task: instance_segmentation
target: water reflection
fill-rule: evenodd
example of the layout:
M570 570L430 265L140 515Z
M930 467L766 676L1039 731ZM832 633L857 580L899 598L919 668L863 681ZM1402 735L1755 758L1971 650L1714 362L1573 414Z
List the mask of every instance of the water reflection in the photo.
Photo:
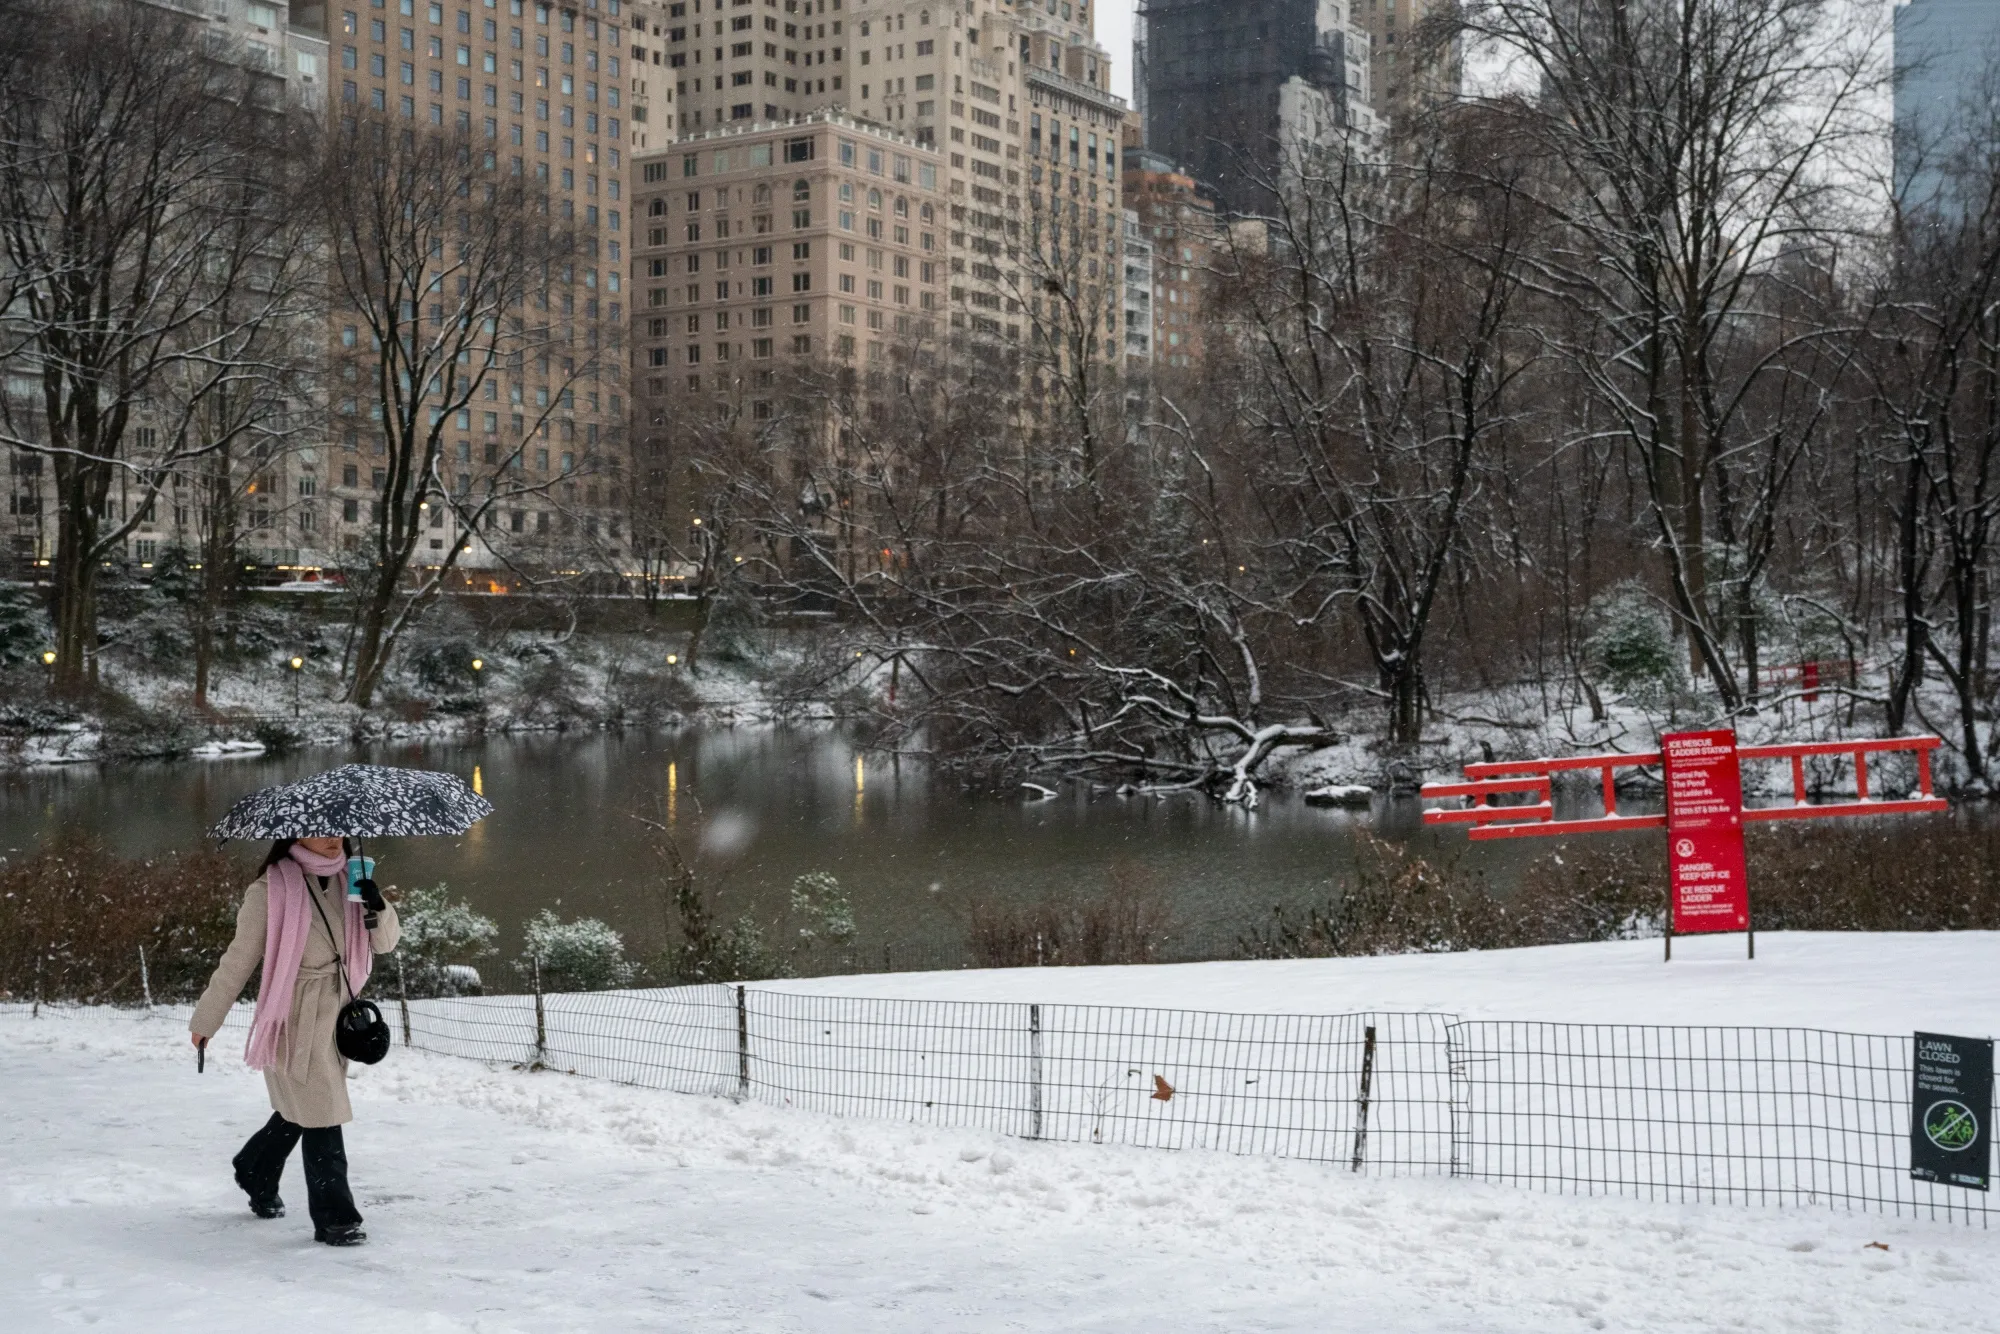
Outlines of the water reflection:
M1526 841L1466 850L1462 833L1423 830L1413 801L1378 803L1374 813L1315 809L1279 794L1252 813L1195 798L1135 799L1065 788L1049 801L975 793L921 764L868 759L838 732L724 727L645 736L509 737L472 743L408 744L223 762L45 770L0 774L0 851L18 854L60 827L92 831L129 856L188 846L241 794L354 759L443 769L462 774L496 806L496 814L461 838L380 840L370 844L386 882L407 886L442 881L500 920L511 942L523 921L542 906L605 917L647 949L662 939L667 911L653 820L695 853L726 917L747 910L769 921L781 911L794 877L818 869L836 874L854 902L863 945L957 942L971 901L1099 894L1114 876L1158 887L1191 929L1228 934L1267 917L1272 906L1317 901L1350 872L1356 840L1368 830L1483 859L1503 871L1532 851Z

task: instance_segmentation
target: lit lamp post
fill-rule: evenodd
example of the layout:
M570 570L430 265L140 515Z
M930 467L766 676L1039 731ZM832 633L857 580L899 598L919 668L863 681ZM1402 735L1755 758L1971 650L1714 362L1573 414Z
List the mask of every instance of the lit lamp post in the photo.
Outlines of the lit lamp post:
M475 656L471 660L469 666L474 675L475 689L481 692L483 699L483 677L484 661L482 657Z
M49 649L43 651L39 657L47 672L49 681L52 686L55 666L58 656L55 650Z
M295 654L288 659L288 666L293 675L294 689L294 715L295 719L299 717L301 712L300 693L300 680L305 659L300 655Z
M669 653L666 657L666 664L670 667L677 666L679 659L679 654Z

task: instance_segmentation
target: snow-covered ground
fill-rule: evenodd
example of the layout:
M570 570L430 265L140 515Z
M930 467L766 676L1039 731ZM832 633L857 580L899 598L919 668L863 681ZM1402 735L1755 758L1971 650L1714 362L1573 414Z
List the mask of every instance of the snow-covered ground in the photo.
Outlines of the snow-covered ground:
M228 1155L267 1113L260 1078L242 1069L230 1037L197 1077L178 1018L86 1010L31 1018L17 1007L0 1013L0 1325L8 1329L260 1330L310 1319L381 1331L697 1330L701 1331L1272 1330L1464 1331L2000 1329L2000 1236L1960 1227L1863 1215L1545 1196L1457 1179L1379 1180L1304 1161L1017 1141L988 1133L856 1120L507 1069L402 1050L358 1077L348 1152L372 1244L342 1253L311 1245L297 1167L285 1184L291 1218L254 1221L228 1179ZM1813 1023L1893 1032L1910 1025L1990 1033L2000 984L1989 974L1995 936L1935 937L1766 936L1754 966L1723 961L1729 941L1683 942L1687 957L1663 968L1645 942L1475 956L888 977L783 984L854 992L1296 1010L1427 1006L1515 1017Z
M1662 940L1652 939L1429 955L1117 967L990 970L805 979L763 984L786 992L876 997L1142 1006L1243 1013L1338 1014L1365 1011L1437 1011L1475 1018L1557 1022L1801 1027L1895 1036L1921 1030L1979 1036L2000 1035L2000 932L1908 933L1759 933L1756 960L1747 960L1744 935L1677 938L1672 963L1663 962Z

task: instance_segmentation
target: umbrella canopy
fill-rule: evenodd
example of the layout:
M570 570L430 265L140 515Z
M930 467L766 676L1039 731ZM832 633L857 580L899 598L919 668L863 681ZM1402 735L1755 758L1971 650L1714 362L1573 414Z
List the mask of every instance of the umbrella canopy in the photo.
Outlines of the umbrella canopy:
M447 773L351 763L290 784L259 790L239 800L209 832L216 839L264 839L345 836L361 838L461 833L494 809L459 777Z

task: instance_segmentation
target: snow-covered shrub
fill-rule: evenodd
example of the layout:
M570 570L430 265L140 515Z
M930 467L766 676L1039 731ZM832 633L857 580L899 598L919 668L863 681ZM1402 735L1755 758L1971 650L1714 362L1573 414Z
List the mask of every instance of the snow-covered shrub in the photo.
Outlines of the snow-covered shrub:
M0 667L17 665L37 660L39 653L51 642L51 634L42 602L35 589L27 586L0 586Z
M624 726L649 727L672 722L688 715L697 707L698 697L683 673L621 670L608 683L608 721Z
M1591 673L1615 690L1643 707L1660 707L1680 691L1685 680L1680 650L1673 637L1671 621L1658 600L1636 581L1624 581L1595 598L1590 610L1591 631L1586 644Z
M159 557L148 581L121 580L107 586L99 602L103 648L126 665L146 671L176 673L192 665L194 636L190 613L198 601L198 591L185 568L191 559L184 550L170 549Z
M283 720L275 718L258 719L251 729L252 737L265 747L267 753L274 755L284 754L298 746L304 737L299 730Z
M759 632L762 625L761 609L755 596L744 579L731 574L725 575L709 606L702 636L702 655L718 662L742 663L756 660L762 653Z
M659 957L656 968L666 980L682 984L751 981L791 975L787 958L767 945L761 927L745 913L726 925L716 922L707 896L690 873L677 877L670 892L678 924L678 939L671 941Z
M512 714L520 723L552 727L560 731L572 725L595 721L595 714L586 702L582 673L565 657L556 651L545 656L527 657L515 675L516 695Z
M584 991L613 989L629 984L636 969L626 960L622 935L602 921L594 918L581 918L563 923L551 909L543 909L526 926L527 949L516 964L525 978L533 978L538 970L543 991Z
M202 732L192 719L171 711L150 709L128 696L107 686L100 686L95 702L101 725L100 757L121 759L162 758L186 755L202 738Z
M494 953L499 927L491 920L462 901L453 901L444 883L407 891L397 904L402 936L396 952L403 984L411 995L455 995L463 989L450 970Z
M410 660L411 671L420 690L435 696L449 696L471 689L478 676L471 663L482 655L471 639L454 637L430 641L412 653Z
M471 665L474 659L483 656L478 646L476 629L469 614L448 598L429 608L426 615L411 629L404 645L403 660L415 690L433 700L471 692L478 677Z
M790 906L796 920L798 936L808 946L821 943L834 946L847 946L853 943L857 930L851 905L837 879L828 872L818 871L798 876L793 883L790 896Z

